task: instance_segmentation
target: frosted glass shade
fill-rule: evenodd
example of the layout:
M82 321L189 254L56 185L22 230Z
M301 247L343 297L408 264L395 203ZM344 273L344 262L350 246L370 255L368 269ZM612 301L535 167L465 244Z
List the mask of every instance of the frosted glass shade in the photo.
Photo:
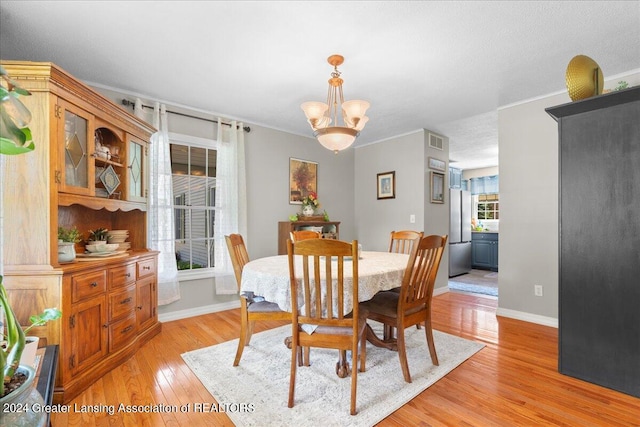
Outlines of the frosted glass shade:
M337 152L345 149L352 145L358 135L358 131L354 129L343 127L328 127L326 128L318 129L315 134L321 145L337 153Z
M328 105L322 102L311 101L301 104L301 107L312 126L317 127L317 123L324 117L328 109Z
M360 119L365 116L366 112L370 105L368 102L360 100L350 100L342 103L342 107L343 111L346 115L346 118L349 122L354 123L356 119Z

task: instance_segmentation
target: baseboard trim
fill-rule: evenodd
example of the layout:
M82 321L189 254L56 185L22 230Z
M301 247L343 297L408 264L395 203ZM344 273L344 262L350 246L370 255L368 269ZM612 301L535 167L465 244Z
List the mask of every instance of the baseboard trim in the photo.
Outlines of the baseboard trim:
M435 296L443 294L449 292L449 290L448 286L443 286L445 287L435 288L434 288L433 292L433 296Z
M227 310L239 308L240 304L239 301L234 301L198 307L182 310L159 314L158 318L160 322L166 322L188 318Z
M496 311L496 316L501 316L538 324L551 327L558 328L558 319L550 317L538 315L530 313L524 312L508 309L498 307Z

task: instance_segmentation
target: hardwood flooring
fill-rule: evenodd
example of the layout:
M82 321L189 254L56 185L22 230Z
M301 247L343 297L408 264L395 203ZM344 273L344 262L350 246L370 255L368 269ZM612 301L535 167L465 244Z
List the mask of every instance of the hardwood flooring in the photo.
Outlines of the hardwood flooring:
M557 373L557 329L496 316L497 299L458 293L449 292L433 298L433 321L435 329L448 333L484 343L485 348L381 422L378 426L548 426L640 426L640 399ZM164 323L162 332L142 348L128 361L102 378L70 403L71 411L85 409L84 413L52 414L53 427L72 426L233 426L225 413L195 413L192 406L188 412L173 411L163 413L117 412L118 405L185 405L191 403L214 403L213 398L185 364L180 355L185 352L237 338L239 327L238 309ZM256 332L282 324L282 322L264 322L256 325ZM220 363L233 363L233 355ZM109 415L110 405L114 405L115 414Z

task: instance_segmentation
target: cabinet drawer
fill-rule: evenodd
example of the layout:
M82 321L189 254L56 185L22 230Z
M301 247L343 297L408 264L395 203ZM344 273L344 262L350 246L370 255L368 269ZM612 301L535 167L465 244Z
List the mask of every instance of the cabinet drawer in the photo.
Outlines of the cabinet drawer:
M76 274L71 277L72 301L74 303L100 294L106 291L106 270L99 271L95 271L82 274Z
M143 260L137 262L137 278L141 278L149 276L156 274L156 260L152 258L153 259L149 259Z
M498 241L499 234L497 233L472 232L472 240L477 240L494 241Z
M109 283L110 289L121 287L135 282L136 276L136 265L133 263L109 269Z
M120 318L134 311L136 306L136 289L134 285L119 292L109 294L109 320L112 320Z
M132 313L131 315L121 320L114 323L109 326L109 351L117 350L130 342L136 337L137 330L136 329L136 320L135 313Z

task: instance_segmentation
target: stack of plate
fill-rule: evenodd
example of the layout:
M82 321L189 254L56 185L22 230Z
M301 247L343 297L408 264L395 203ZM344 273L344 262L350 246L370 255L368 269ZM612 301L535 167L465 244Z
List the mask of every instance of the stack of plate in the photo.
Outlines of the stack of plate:
M131 246L131 243L126 241L129 236L129 230L110 230L107 234L108 243L112 244L119 244L118 250L129 250Z

